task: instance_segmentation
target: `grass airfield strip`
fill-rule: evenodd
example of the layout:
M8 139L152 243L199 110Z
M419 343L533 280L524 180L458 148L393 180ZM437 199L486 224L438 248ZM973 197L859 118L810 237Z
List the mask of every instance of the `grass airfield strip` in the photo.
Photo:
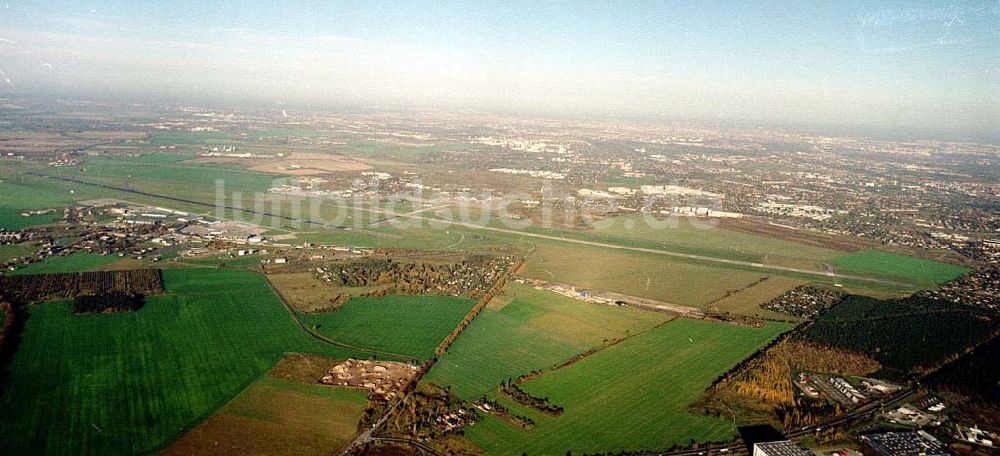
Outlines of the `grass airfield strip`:
M515 235L523 237L556 241L603 248L653 254L688 260L698 261L758 270L789 273L814 277L834 278L862 282L910 288L913 284L888 279L846 274L835 274L831 272L823 272L805 268L770 265L763 263L722 258L650 248L616 244L537 233L528 231L494 227L475 223L443 219L413 214L400 213L371 207L343 205L342 209L350 209L359 210L402 218L413 219L437 223L442 225L455 226ZM85 181L75 180L74 182L85 185L95 185ZM114 186L97 184L114 190ZM308 220L301 220L300 222L315 223ZM143 195L157 197L155 195L144 193ZM119 189L123 191L134 191L127 189Z

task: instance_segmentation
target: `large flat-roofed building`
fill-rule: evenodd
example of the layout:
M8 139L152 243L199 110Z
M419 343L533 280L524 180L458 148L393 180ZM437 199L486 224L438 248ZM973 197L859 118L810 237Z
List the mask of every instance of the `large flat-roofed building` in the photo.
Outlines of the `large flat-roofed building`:
M946 456L950 455L943 444L931 435L923 431L898 430L892 431L865 433L860 435L860 439L873 451L865 451L869 454L876 454L882 456Z
M752 456L816 456L812 452L804 449L789 440L758 443L754 445Z
M813 453L798 446L794 443L790 441L775 428L768 425L752 425L748 426L743 426L738 429L742 440L746 446L747 452L753 456L814 456Z

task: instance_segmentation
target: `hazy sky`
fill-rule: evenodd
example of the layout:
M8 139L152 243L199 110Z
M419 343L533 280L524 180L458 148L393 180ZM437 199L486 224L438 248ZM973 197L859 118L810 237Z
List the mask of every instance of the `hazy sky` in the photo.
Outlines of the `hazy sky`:
M359 104L460 107L583 114L859 124L997 132L1000 112L1000 1L969 2L798 2L656 2L512 1L492 2L293 2L111 1L25 2L0 0L0 68L8 81L0 80L4 94L52 93L123 98L257 103L277 106Z

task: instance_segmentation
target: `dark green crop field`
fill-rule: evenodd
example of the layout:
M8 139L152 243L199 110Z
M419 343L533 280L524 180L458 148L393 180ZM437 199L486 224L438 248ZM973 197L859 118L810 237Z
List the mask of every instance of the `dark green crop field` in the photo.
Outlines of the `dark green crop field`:
M52 302L31 306L20 346L8 368L9 375L0 395L0 439L7 454L126 454L151 452L166 444L235 396L289 351L344 357L355 355L323 344L309 337L296 326L261 277L243 270L164 270L167 294L148 297L145 306L136 312L111 314L71 315L69 302Z
M681 319L628 339L564 368L548 372L522 385L523 390L536 397L543 397L565 409L564 413L556 417L544 415L510 402L507 406L516 413L530 416L536 423L535 428L527 432L519 430L491 416L466 430L466 435L490 454L558 454L628 450L632 451L666 449L675 444L686 444L692 439L699 442L729 440L735 436L736 430L732 420L691 413L687 409L716 378L792 326L772 323L763 328L752 328L730 324Z
M446 296L386 296L382 297L355 297L335 311L301 315L302 320L308 324L315 325L318 332L335 340L355 346L426 359L433 357L435 348L458 324L475 304L475 300Z
M485 393L495 389L501 382L535 370L554 366L607 340L648 329L669 319L668 314L582 302L547 291L537 290L527 286L514 284L504 288L504 298L511 301L498 310L492 302L468 327L423 380L448 388L465 400L475 400Z
M62 206L73 203L73 196L68 192L62 193L54 190L39 188L30 185L17 183L16 179L8 178L0 178L0 228L11 230L20 229L32 225L50 223L62 219ZM24 217L19 214L23 211L30 210L48 209L55 208L61 209L53 213L38 216Z

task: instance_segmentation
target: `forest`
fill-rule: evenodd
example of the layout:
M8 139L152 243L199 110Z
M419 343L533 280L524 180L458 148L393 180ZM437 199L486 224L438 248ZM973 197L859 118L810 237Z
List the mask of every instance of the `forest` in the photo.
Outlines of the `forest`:
M144 296L140 294L131 295L120 292L112 292L107 294L97 295L84 295L76 296L73 301L72 310L73 314L105 313L136 311L144 305Z
M824 314L802 332L803 339L824 345L867 355L881 363L883 368L876 375L891 379L903 379L927 372L964 353L966 349L984 341L997 331L997 315L990 310L914 296L901 299L885 300L860 296L850 296Z
M113 293L122 293L128 295L149 295L163 293L163 282L161 270L155 269L136 269L134 270L100 271L71 273L60 273L0 276L0 294L9 302L20 305L46 300L70 299L80 295L98 296Z

